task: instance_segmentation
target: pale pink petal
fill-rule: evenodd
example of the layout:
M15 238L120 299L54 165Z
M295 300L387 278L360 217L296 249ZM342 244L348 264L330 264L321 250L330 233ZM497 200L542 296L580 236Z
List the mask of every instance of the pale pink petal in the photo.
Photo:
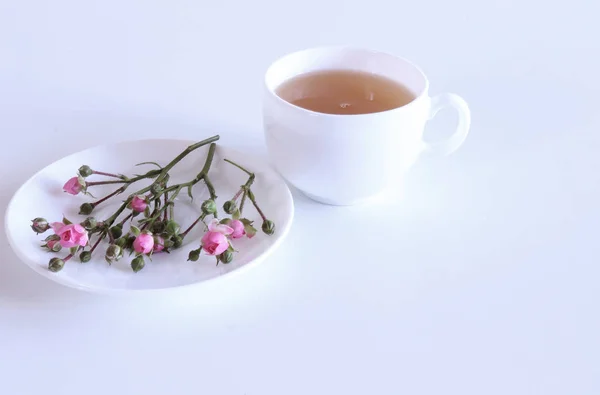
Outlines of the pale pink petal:
M61 222L54 222L50 224L50 225L54 232L57 233L66 225Z

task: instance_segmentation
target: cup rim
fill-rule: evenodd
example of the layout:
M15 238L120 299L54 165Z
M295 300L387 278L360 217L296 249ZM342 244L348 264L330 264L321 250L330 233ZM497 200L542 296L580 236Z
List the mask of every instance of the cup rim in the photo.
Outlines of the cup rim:
M427 96L429 89L429 81L426 75L420 67L413 62L403 57L395 55L389 52L357 46L341 45L336 45L332 46L323 46L311 47L291 52L279 57L270 64L266 70L264 76L263 81L265 88L277 101L282 103L290 108L295 109L314 115L332 117L363 117L368 116L390 114L414 106L414 103L420 101L422 97ZM391 57L399 61L404 62L415 69L419 73L423 79L424 83L423 89L418 93L412 101L404 105L387 110L369 113L353 114L338 114L324 113L311 110L295 105L285 100L275 93L276 88L270 88L267 79L273 68L281 61L289 57L302 53L317 50L323 51L325 50L336 51L345 50L362 51L369 53L387 56ZM278 83L277 87L282 85Z

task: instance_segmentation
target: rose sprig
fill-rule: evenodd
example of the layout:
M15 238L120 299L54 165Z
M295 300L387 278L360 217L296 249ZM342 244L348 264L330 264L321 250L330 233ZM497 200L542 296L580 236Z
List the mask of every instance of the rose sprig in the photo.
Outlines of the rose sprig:
M216 258L217 264L221 262L227 264L233 261L235 251L232 241L244 237L253 238L257 232L250 219L242 217L245 201L249 199L262 219L262 231L271 236L275 230L275 224L267 218L259 206L251 188L256 178L255 174L229 159L224 160L248 174L248 179L234 196L223 205L223 211L231 217L219 219L216 203L217 195L209 174L219 136L214 136L189 146L164 167L155 162L144 162L139 165L152 164L159 167L143 174L131 176L98 171L86 165L80 167L76 176L68 180L62 188L70 195L85 194L94 197L89 191L93 186L119 184L118 188L105 196L94 201L81 204L78 214L89 216L79 223L73 223L66 218L59 222L50 222L40 217L33 219L31 227L36 233L43 233L51 229L55 233L45 238L42 248L56 254L64 248L69 248L69 254L61 258L55 257L51 258L48 265L49 271L58 272L77 254L81 263L89 262L103 241L109 243L104 253L105 261L109 264L119 260L128 252L135 255L130 263L132 270L136 273L145 267L146 261L157 253L167 253L182 246L184 240L199 223L205 224L205 232L201 238L199 247L188 254L188 261L197 261L202 253ZM207 189L210 197L199 206L201 213L184 231L175 220L174 213L177 198L184 189L193 200L192 188L201 181ZM195 150L210 143L203 169L191 180L183 183L169 184L170 172L182 159ZM133 184L144 179L153 179L152 184L129 195L112 215L101 221L90 215L98 206L123 193ZM90 176L103 176L108 179L96 181L88 181ZM210 215L212 219L207 225L205 221ZM123 228L130 222L126 233Z

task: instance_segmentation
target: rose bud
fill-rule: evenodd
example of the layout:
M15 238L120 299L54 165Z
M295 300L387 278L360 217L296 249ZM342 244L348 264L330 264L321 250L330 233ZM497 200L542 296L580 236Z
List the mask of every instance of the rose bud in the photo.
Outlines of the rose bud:
M141 254L148 254L153 251L154 243L154 239L152 233L146 231L137 236L133 244L133 248L136 253Z
M207 215L216 213L217 210L215 201L211 199L208 199L202 203L201 209L203 213Z
M95 227L97 226L97 220L93 217L87 217L81 224L85 229L90 230Z
M63 269L64 265L65 265L65 261L59 258L53 257L55 258L50 259L49 263L48 268L51 272L57 272Z
M122 252L121 248L117 245L115 244L111 244L107 249L105 255L105 259L109 264L113 262L111 261L117 260L121 257L122 253Z
M130 204L131 208L134 212L140 213L145 211L148 205L148 204L145 197L143 196L135 195L137 196L134 196Z
M165 244L165 241L163 237L159 236L154 236L154 241L153 252L155 253L163 251L165 247L164 242Z
M50 227L46 219L39 217L38 217L33 220L32 219L32 224L31 226L32 230L38 234L46 232Z
M205 252L209 255L219 255L229 247L229 243L226 236L222 233L214 231L209 231L204 234L201 240L202 246Z
M144 260L142 256L138 256L131 261L131 266L132 270L136 273L143 269L145 265L145 264Z
M121 224L117 224L109 229L109 231L114 239L117 239L121 237L122 235L123 227Z
M228 214L232 214L237 210L237 206L235 201L233 200L228 200L230 201L226 201L223 206L223 210Z
M178 223L172 220L168 220L166 224L165 229L164 231L169 235L175 235L179 233L180 229L180 227Z
M231 251L227 250L225 251L219 255L218 259L225 264L226 264L230 263L233 259L233 254Z
M73 177L70 179L64 184L63 189L66 192L70 194L75 195L79 194L82 190L84 190L86 185L84 180L80 177Z
M265 234L270 235L274 234L275 230L275 225L273 221L267 219L266 221L265 219L262 225L262 230Z
M232 228L233 230L234 231L230 234L231 238L236 239L243 237L245 234L245 227L242 221L238 220L233 220L228 223L228 226Z
M95 206L91 203L85 203L81 205L80 208L79 214L82 215L88 215L92 213L94 209Z
M176 249L181 247L183 243L183 238L180 236L176 236L174 237L173 238L173 248L175 248Z
M135 241L136 237L134 236L129 236L126 241L125 248L128 249L133 249L133 244Z
M80 260L82 263L86 263L90 261L92 257L92 253L89 251L83 251L79 256Z
M174 241L171 239L165 239L163 243L163 247L166 249L170 248L174 246Z
M58 252L62 249L62 245L60 244L60 240L49 240L46 244L45 246L49 251L54 252Z
M78 171L80 176L85 178L93 174L93 170L88 166L86 165L84 165L80 167Z
M115 241L115 244L123 249L124 249L127 244L127 238L125 237L121 237Z
M153 233L163 233L166 227L166 226L165 222L161 221L155 221L151 229Z
M195 250L190 251L189 255L188 256L188 261L194 261L194 262L198 260L200 255L200 250L201 250L200 248Z

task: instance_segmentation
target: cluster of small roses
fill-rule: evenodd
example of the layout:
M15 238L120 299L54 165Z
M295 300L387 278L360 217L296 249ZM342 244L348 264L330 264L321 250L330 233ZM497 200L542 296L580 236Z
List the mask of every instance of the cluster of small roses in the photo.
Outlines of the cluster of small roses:
M229 160L225 160L247 173L249 178L232 199L224 203L223 210L232 217L217 220L216 194L208 175L216 144L211 144L204 168L193 180L183 184L168 185L169 169L191 151L219 138L215 136L202 142L192 145L166 166L131 178L122 175L96 171L87 166L80 167L78 176L69 179L63 186L64 191L73 195L81 193L89 194L88 188L95 185L121 184L116 191L94 202L81 204L80 214L89 215L97 206L110 198L123 192L130 185L144 178L155 179L154 183L130 196L113 215L103 221L99 221L90 216L80 223L73 223L65 218L60 222L49 223L45 218L34 218L31 227L37 233L43 233L51 229L55 233L46 238L42 247L51 252L59 252L63 248L70 248L69 254L62 258L52 258L49 263L49 270L56 272L62 269L66 262L79 253L80 262L89 262L101 241L108 238L109 242L104 257L109 264L122 258L126 250L135 255L131 262L131 268L136 273L145 267L145 257L149 258L154 254L181 247L184 239L197 224L204 221L207 216L212 216L213 220L207 225L199 248L190 252L188 260L197 261L201 253L216 257L217 263L231 263L234 251L231 240L245 237L251 238L257 233L252 221L241 217L245 200L250 200L263 220L262 229L265 234L272 235L275 229L274 223L267 219L258 205L250 187L254 181L254 174ZM188 194L193 198L191 188L202 179L209 190L210 198L202 203L200 216L184 231L174 219L173 210L176 198L182 188L188 188ZM94 174L112 177L109 180L90 182L86 178ZM127 221L132 221L128 230L124 235L123 228ZM139 216L144 217L134 226L133 221ZM123 219L115 223L121 214L126 214ZM91 242L92 237L97 237L94 243ZM237 200L241 201L238 209Z

